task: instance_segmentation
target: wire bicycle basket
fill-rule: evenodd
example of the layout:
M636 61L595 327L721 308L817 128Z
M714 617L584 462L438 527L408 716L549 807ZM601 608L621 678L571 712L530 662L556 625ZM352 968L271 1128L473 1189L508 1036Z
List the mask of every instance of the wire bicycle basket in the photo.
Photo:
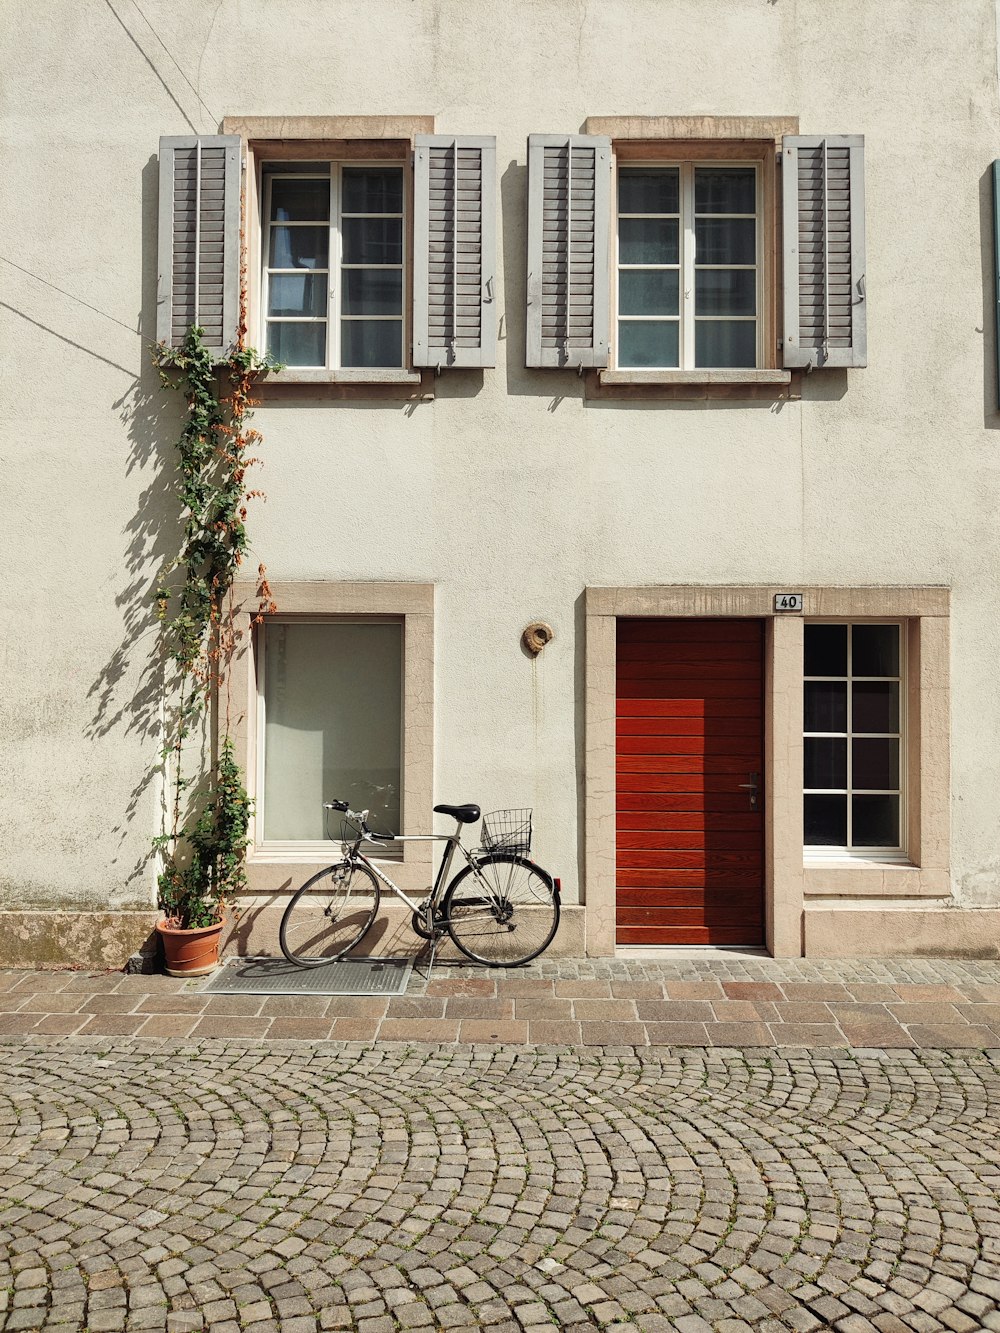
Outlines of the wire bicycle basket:
M487 852L505 852L525 855L530 853L532 837L532 810L528 808L498 810L484 815L482 822L482 849Z

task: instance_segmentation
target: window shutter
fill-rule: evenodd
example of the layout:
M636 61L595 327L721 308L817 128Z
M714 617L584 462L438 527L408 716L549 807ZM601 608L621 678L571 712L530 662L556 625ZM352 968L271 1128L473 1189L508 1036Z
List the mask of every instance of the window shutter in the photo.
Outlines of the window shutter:
M414 183L413 360L414 366L492 367L496 364L496 286L495 263L496 197L496 148L493 136L415 136Z
M179 346L192 323L203 328L205 345L222 359L238 337L240 273L240 233L241 139L237 136L170 136L159 139L159 217L157 309L157 339L171 346Z
M609 322L609 257L611 140L603 136L534 135L528 141L528 252L526 365L534 367L606 367L608 363Z
M837 136L784 136L782 144L782 175L784 255L784 335L783 358L785 367L861 367L867 365L864 204L864 138L859 135Z
M995 346L994 351L997 373L996 393L998 410L1000 410L1000 160L994 160L992 175L993 231L995 326Z

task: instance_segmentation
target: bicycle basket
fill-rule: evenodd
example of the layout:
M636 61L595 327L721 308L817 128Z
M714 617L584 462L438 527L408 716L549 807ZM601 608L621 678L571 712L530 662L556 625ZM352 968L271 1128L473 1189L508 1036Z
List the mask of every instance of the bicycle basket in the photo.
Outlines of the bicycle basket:
M532 827L532 809L497 810L483 816L482 829L482 839L483 849L488 852L504 852L527 854L531 851Z

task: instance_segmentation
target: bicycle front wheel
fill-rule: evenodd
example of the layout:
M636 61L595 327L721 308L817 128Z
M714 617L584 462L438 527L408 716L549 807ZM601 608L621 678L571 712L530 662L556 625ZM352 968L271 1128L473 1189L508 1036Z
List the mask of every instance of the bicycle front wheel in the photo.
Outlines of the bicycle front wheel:
M380 891L377 879L365 866L346 860L324 869L303 884L288 903L280 924L279 941L284 956L293 964L306 967L318 966L339 958L360 941L370 927L378 910Z
M513 967L535 958L548 947L558 928L560 907L553 880L544 870L525 858L512 854L494 853L463 869L448 886L442 906L449 935L460 951L473 961L491 966Z

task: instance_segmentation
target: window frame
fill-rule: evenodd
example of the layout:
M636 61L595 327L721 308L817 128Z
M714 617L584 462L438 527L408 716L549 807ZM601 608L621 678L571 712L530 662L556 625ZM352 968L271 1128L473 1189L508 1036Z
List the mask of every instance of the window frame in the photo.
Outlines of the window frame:
M265 315L263 300L264 233L263 162L363 162L369 165L402 165L404 186L404 290L403 367L391 369L363 368L335 369L286 367L280 374L262 377L259 387L262 397L280 400L295 399L316 394L339 399L375 398L411 401L433 393L433 375L413 365L413 266L414 222L413 145L415 135L434 131L434 117L226 117L222 123L228 132L241 137L245 156L243 227L248 339L257 347L264 347Z
M767 205L764 156L747 159L734 151L732 158L692 154L689 158L635 159L629 154L615 151L613 158L611 235L611 274L612 280L609 358L611 370L666 375L679 372L689 375L763 370L767 353L765 333L767 310L765 220ZM697 214L695 209L697 168L709 166L753 169L755 184L755 265L728 265L698 266L694 237ZM678 169L678 265L621 265L619 258L619 232L622 215L619 209L619 171L622 166L656 169ZM753 367L700 367L696 365L696 330L699 317L695 310L698 267L725 269L755 269L755 314L751 316L717 317L735 322L753 322L755 326L755 355ZM620 314L620 271L678 269L678 366L623 367L619 361L619 325L622 318L653 322L662 317ZM625 218L637 216L675 216L666 215L625 214ZM747 216L722 214L713 216Z
M908 864L909 792L908 714L909 704L909 636L907 619L891 617L807 617L804 622L804 631L813 625L846 625L848 630L847 657L848 673L844 676L807 676L802 670L803 696L806 683L817 681L845 681L847 685L846 717L847 729L842 732L807 731L803 722L803 741L809 738L846 738L846 788L806 788L803 765L802 795L846 795L848 845L806 843L803 835L803 855L806 862L837 860ZM899 702L898 733L855 733L852 729L852 685L855 680L894 681L898 684ZM899 805L898 823L899 841L896 846L852 846L852 796L866 794L898 795ZM855 788L852 783L853 741L857 735L863 739L898 738L898 789ZM898 636L899 670L897 676L871 677L856 675L853 670L853 627L890 625L896 628Z
M406 634L405 617L398 615L283 615L279 612L267 618L258 628L256 646L256 689L255 734L257 738L255 784L255 826L259 833L254 845L261 855L329 857L332 843L329 839L266 839L263 832L266 815L266 638L269 626L288 625L376 625L391 624L400 628L400 811L399 828L387 831L398 832L404 827L406 818L403 760L406 729L406 695L404 678L406 651ZM379 859L398 861L402 859L402 843L397 848L387 843L379 852ZM335 792L324 795L331 799L339 795ZM327 827L332 827L336 821L330 820Z
M257 160L259 207L256 222L260 247L258 321L258 345L266 349L270 323L323 323L326 331L326 359L323 365L289 365L290 372L321 372L375 377L381 372L405 371L411 365L410 333L412 326L411 256L412 252L413 203L412 174L404 155L397 159L307 155L289 160L298 164L311 160L327 172L289 171L274 170L284 160L264 151ZM399 168L402 182L402 213L376 215L401 218L402 255L400 264L351 266L399 271L401 284L401 315L345 316L341 305L344 287L343 238L343 169L347 167ZM268 311L271 269L269 262L271 229L275 224L271 217L271 195L273 179L324 179L328 172L330 193L327 269L300 272L327 272L326 314L323 320L318 317L272 317ZM342 366L342 321L346 318L368 318L400 323L401 361L397 366ZM319 225L311 221L289 225ZM300 270L278 270L284 273Z
M434 738L434 584L420 583L370 583L317 580L272 580L269 587L282 619L314 621L334 618L403 620L403 735L401 789L402 833L426 834L433 826ZM224 667L216 743L228 734L246 775L248 794L255 803L260 791L258 784L257 672L262 653L258 621L260 600L256 583L241 579L234 584L233 598L238 632L234 652ZM338 841L292 845L285 852L260 842L261 822L253 809L249 820L247 862L248 894L280 899L340 855ZM431 842L406 842L401 860L391 862L393 878L408 892L420 893L432 871ZM372 860L383 860L382 847L369 849Z

